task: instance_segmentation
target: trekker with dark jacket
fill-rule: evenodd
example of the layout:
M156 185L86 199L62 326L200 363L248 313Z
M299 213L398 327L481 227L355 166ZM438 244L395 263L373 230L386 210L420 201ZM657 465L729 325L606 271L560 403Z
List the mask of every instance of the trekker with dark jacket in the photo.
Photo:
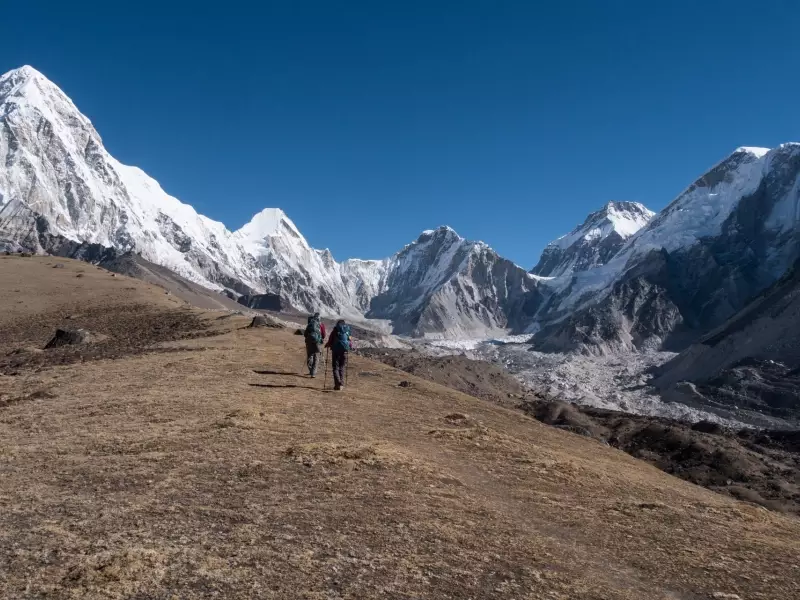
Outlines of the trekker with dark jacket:
M304 333L307 356L307 364L310 377L315 378L320 360L322 349L322 345L325 339L326 333L325 325L321 321L319 313L317 312L310 316Z
M334 385L334 390L343 390L346 378L346 371L349 351L353 348L350 332L350 326L346 324L344 320L338 320L325 346L331 350Z

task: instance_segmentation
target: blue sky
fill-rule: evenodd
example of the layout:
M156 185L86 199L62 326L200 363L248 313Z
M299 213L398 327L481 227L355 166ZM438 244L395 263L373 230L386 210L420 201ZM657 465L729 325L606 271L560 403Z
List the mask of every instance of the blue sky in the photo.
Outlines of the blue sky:
M520 265L532 267L545 243L567 231L608 200L635 200L660 210L696 177L739 145L769 146L800 139L797 26L800 22L800 3L782 0L761 3L711 0L659 2L607 0L550 3L487 1L332 2L328 1L212 3L144 0L136 3L27 1L3 5L0 72L29 63L60 85L95 124L110 152L124 162L142 167L170 193L234 229L263 207L283 207L314 246L331 248L337 258L389 256L427 228L448 223L466 238L483 240Z

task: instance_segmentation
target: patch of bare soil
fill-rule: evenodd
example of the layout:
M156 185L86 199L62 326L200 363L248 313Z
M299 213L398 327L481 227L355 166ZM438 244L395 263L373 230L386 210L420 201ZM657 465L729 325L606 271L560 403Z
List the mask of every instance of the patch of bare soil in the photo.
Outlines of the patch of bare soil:
M0 293L0 300L6 307L0 318L0 375L15 375L48 367L92 360L113 359L144 352L171 351L161 345L167 342L211 335L207 321L198 312L185 308L182 302L162 296L162 290L78 261L48 257L1 257L0 270L4 276L4 286ZM58 330L66 332L63 339L56 339Z
M800 432L730 430L708 423L692 424L599 409L550 400L544 396L523 388L519 382L500 367L458 356L430 357L418 352L369 350L366 355L407 372L480 398L518 407L543 423L595 439L648 462L668 473L718 492L778 511L800 514Z
M0 334L0 348L7 348L18 343L25 344L0 356L0 374L9 375L18 374L22 371L99 359L117 359L124 356L153 351L171 351L156 345L166 342L205 336L208 328L198 314L183 309L173 310L155 310L149 305L128 305L124 307L91 307L69 318L36 316L26 318L8 325ZM82 343L59 345L47 348L47 340L58 328L54 323L59 323L60 327L90 331L94 339Z

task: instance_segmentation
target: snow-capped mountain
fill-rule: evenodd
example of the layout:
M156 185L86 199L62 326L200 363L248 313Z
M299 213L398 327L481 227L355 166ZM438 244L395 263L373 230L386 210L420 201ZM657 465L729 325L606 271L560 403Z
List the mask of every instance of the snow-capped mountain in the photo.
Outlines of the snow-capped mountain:
M137 168L123 165L108 154L92 124L57 86L31 67L23 67L0 76L0 196L0 247L85 257L92 254L86 247L132 252L206 287L245 294L272 293L294 309L355 318L365 316L393 319L397 332L420 334L474 335L522 324L519 315L531 313L519 298L534 289L536 279L479 243L467 242L447 228L426 233L391 259L336 262L329 251L313 249L284 211L266 208L235 233L164 192L156 181Z
M318 310L331 316L362 317L368 308L370 299L379 292L384 280L386 261L367 261L353 260L338 264L328 250L318 250L311 247L295 225L282 210L269 208L260 212L247 224L233 234L233 239L242 246L247 254L254 258L259 288L282 297L287 304L299 310L311 311Z
M452 337L473 337L495 335L502 331L524 327L532 319L541 300L536 277L526 273L524 269L501 257L484 243L465 240L449 227L440 228L423 232L418 239L393 257L386 264L385 281L378 295L373 298L367 317L390 319L396 331L418 335L429 334Z
M547 282L554 295L536 317L541 326L534 340L540 349L626 349L665 345L681 347L705 331L722 323L784 274L798 257L798 216L800 212L800 144L790 143L771 150L758 148L740 148L700 178L629 240L605 265Z
M336 261L329 251L312 248L291 220L280 209L265 209L235 233L171 196L141 170L122 164L107 153L95 128L59 88L34 69L23 66L0 77L0 249L23 249L89 258L108 249L134 253L206 287L232 294L274 294L284 304L305 312L317 310L329 316L389 319L397 333L473 338L505 331L535 333L534 346L544 350L616 350L687 343L732 316L756 295L780 278L799 256L797 219L800 214L800 144L786 144L773 150L742 147L695 182L657 216L636 202L613 202L588 217L580 227L549 245L531 274L501 257L485 244L465 240L446 227L428 231L389 259Z
M22 67L0 77L0 234L2 245L43 251L67 241L93 244L141 253L144 258L167 267L190 280L209 287L258 288L253 261L222 224L200 215L191 207L166 194L157 182L138 169L121 164L108 154L92 124L60 89L31 67Z
M599 210L590 214L583 223L568 234L552 242L545 248L539 261L531 272L539 276L558 277L578 271L582 271L605 264L623 247L626 241L648 223L655 214L640 203L611 201Z

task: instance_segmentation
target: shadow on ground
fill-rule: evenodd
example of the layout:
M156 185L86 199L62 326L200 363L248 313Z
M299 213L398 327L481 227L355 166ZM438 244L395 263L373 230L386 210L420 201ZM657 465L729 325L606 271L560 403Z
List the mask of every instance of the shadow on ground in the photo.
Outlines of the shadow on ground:
M247 385L253 387L268 388L272 389L275 388L282 389L280 388L291 389L307 389L317 391L326 391L316 387L308 386L292 384L265 384L251 383Z
M254 373L261 375L279 375L301 377L305 377L305 375L300 373L294 372L283 371L271 370L253 370Z

